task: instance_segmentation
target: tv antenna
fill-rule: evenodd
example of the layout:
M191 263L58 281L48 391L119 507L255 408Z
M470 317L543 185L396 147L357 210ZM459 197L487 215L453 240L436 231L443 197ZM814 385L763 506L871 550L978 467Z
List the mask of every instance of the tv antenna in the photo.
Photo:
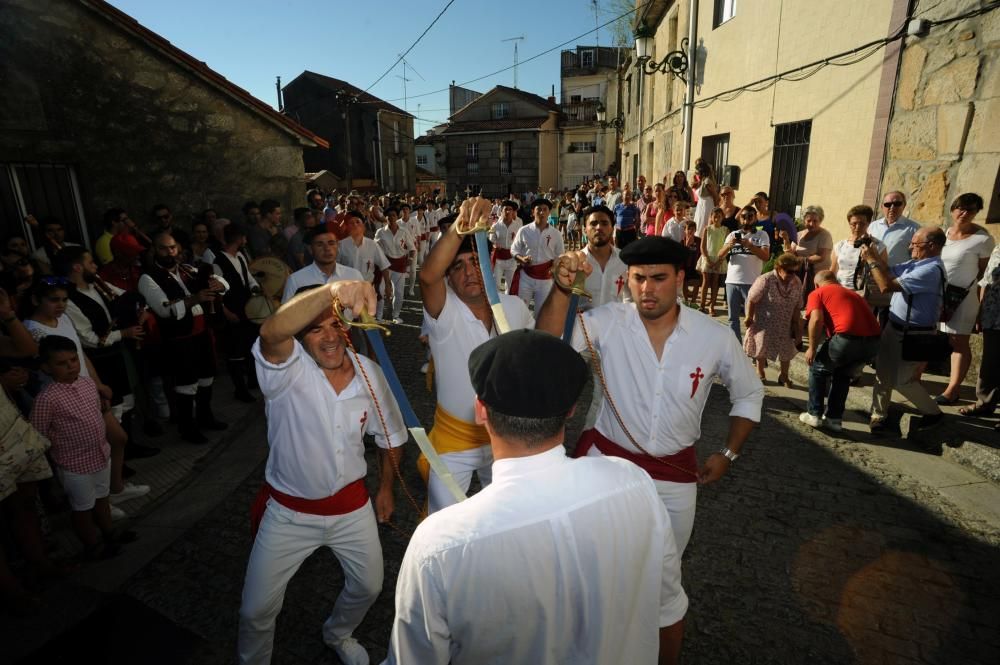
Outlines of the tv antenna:
M517 75L518 71L518 41L526 39L523 35L517 37L502 39L501 42L514 42L514 54L513 77L513 86L516 90L518 86L518 79Z
M396 78L402 79L403 88L404 110L408 112L407 105L407 90L406 86L407 82L413 80L406 77L407 67L422 80L425 80L420 73L407 62L402 56L398 54L403 64L403 72L402 76L396 74Z

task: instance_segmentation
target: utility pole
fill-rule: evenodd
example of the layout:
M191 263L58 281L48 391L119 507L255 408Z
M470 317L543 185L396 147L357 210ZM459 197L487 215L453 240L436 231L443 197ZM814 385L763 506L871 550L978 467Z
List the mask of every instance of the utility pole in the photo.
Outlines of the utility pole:
M280 76L277 76L276 79L277 105L277 110L281 113L283 110L283 103L281 85L281 80Z
M357 102L357 98L345 89L342 89L335 94L342 107L342 117L344 118L345 128L346 166L346 171L345 175L348 191L353 190L353 156L351 142L350 111L351 106Z
M526 39L523 35L517 37L502 39L501 42L514 42L514 54L513 77L513 86L516 90L518 86L518 41Z

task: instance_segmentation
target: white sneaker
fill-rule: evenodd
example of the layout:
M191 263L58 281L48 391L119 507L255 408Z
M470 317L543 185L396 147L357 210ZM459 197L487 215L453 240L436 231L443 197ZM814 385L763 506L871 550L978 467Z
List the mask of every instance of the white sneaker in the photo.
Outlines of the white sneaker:
M327 642L327 645L331 647L335 652L340 660L345 665L369 665L369 657L366 651L354 637L348 637L338 642Z
M392 320L392 323L397 324L402 324L403 322L403 320L402 319L397 317Z
M128 517L127 513L121 509L114 505L110 505L110 513L112 521L117 521Z
M426 375L429 369L429 363L424 363L421 367L419 372Z
M113 493L109 494L110 503L115 504L119 503L143 496L149 493L150 489L149 485L136 485L129 482L125 482L122 491L118 493Z
M807 412L802 412L799 417L800 422L801 422L815 428L819 428L823 421L820 417L815 416Z
M842 419L825 418L825 426L830 430L834 432L839 432L843 430L842 423Z

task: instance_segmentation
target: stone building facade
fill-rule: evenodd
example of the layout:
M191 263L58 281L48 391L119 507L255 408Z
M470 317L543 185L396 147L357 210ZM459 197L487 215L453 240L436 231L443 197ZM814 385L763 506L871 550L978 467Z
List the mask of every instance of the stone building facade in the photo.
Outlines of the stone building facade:
M347 189L369 189L396 192L413 192L415 185L414 117L403 110L368 93L345 81L306 70L283 88L284 109L286 114L339 147L336 151L319 147L307 149L304 154L305 166L308 171L330 170L342 177Z
M552 98L546 99L530 93L504 86L497 86L453 115L444 131L447 181L448 193L462 196L466 190L480 189L485 197L502 197L512 192L519 194L526 191L556 187L558 182L559 108Z
M900 189L909 196L908 216L925 224L941 224L950 221L949 207L953 197L965 192L975 192L985 198L987 209L976 219L1000 240L1000 9L987 13L931 27L926 35L907 38L902 50L891 118L888 124L886 162L880 181L882 190ZM911 12L929 21L939 21L959 16L988 3L947 0L942 1L916 0L912 5Z
M304 200L302 149L328 143L279 113L102 0L6 0L0 13L0 78L6 85L0 100L0 214L5 232L24 232L23 214L54 215L66 223L69 238L83 243L100 232L100 215L111 206L127 207L136 221L143 221L153 205L162 201L172 208L179 223L211 206L224 216L239 218L240 207L247 199L275 198L288 208Z

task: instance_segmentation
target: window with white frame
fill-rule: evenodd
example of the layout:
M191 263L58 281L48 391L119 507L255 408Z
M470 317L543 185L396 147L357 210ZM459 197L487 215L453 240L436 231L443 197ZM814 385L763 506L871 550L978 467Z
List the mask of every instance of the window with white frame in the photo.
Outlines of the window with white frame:
M713 28L717 27L734 17L736 8L736 0L715 0L714 5Z
M582 50L580 54L581 58L581 68L593 68L594 64L595 52L591 49L586 50Z
M569 148L569 152L574 153L596 153L596 141L580 141L570 143Z
M509 117L509 104L506 102L496 102L491 105L491 118L495 120L504 119Z
M416 154L416 166L426 167L428 164L428 156L425 154Z

